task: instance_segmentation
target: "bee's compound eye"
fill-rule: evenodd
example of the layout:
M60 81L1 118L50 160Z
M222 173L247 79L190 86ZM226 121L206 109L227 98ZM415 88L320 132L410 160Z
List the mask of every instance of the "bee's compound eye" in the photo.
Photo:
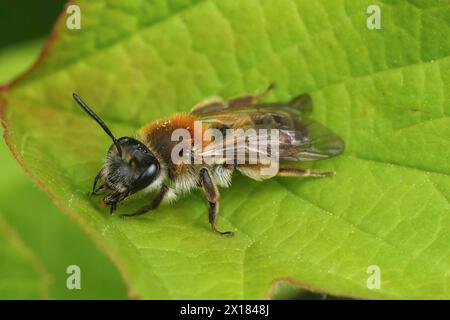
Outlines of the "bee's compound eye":
M135 190L139 190L144 188L152 183L159 173L159 165L156 161L155 163L150 164L140 175L134 182L134 188Z

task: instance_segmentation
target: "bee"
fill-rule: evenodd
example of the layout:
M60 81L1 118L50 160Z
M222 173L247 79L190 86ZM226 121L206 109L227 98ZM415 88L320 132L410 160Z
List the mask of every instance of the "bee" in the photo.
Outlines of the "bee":
M260 101L273 89L271 84L265 91L257 95L245 96L226 101L217 97L205 99L193 107L189 113L179 114L147 124L140 129L135 137L122 137L117 139L106 125L83 101L77 94L73 94L74 99L88 115L94 119L109 136L113 142L107 152L106 161L94 179L92 194L104 194L103 202L110 207L111 215L116 209L118 204L128 197L140 191L145 192L158 192L150 203L135 212L119 215L123 218L139 216L150 211L157 209L164 199L174 201L178 195L201 188L209 206L208 215L212 231L222 235L232 235L233 231L220 231L216 225L219 209L219 187L230 187L232 174L236 170L255 180L264 180L274 176L287 177L321 177L332 176L335 172L318 172L303 168L281 165L273 175L262 175L260 170L264 165L260 163L241 163L234 161L211 163L175 163L172 159L172 151L178 142L170 138L175 129L184 129L193 134L195 121L202 121L205 128L213 128L225 133L229 129L278 129L278 157L283 163L315 161L332 157L342 153L344 149L344 142L339 136L329 129L307 116L312 110L312 98L307 94L300 95L287 102L276 102L264 103ZM217 150L226 152L224 143L216 146ZM191 154L195 153L195 145L192 140ZM209 140L210 145L216 143Z

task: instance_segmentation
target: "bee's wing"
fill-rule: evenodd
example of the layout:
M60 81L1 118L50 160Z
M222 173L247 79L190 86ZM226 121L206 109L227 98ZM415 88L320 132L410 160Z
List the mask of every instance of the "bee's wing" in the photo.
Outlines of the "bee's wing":
M215 116L209 115L201 119L209 124L210 127L222 129L243 129L240 134L246 134L245 130L252 129L256 129L258 140L266 139L270 145L270 129L278 129L279 135L279 152L278 156L280 160L291 161L314 161L328 158L340 154L344 149L344 143L342 139L332 131L314 120L305 118L301 118L296 114L289 112L289 109L277 108L277 104L271 104L270 108L268 107L260 108L256 111L243 112L243 108L236 110L219 113ZM271 150L268 151L251 144L246 143L238 146L234 146L235 136L225 137L225 140L216 144L211 144L203 151L203 155L220 155L232 154L230 149L236 149L234 153L235 157L239 153L247 155L251 153L266 156L272 157ZM259 107L262 105L257 105L253 107Z
M296 126L295 129L280 129L279 134L279 144L280 160L293 161L299 161L303 162L314 161L325 159L335 156L343 152L345 145L343 140L331 130L316 121L309 119L295 119Z
M225 114L233 113L234 114L247 114L253 112L259 112L263 113L274 112L281 112L295 115L299 115L304 112L310 112L312 109L312 102L311 98L307 93L302 95L298 96L287 102L265 103L243 105L241 104L237 105L232 102L226 102L217 97L209 98L201 102L192 108L190 114L200 118L213 118Z

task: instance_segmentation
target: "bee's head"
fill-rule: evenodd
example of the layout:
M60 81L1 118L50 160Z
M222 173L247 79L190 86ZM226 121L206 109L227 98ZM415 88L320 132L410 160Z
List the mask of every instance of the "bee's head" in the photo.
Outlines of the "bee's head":
M78 95L73 94L74 98L87 113L99 124L111 138L113 142L107 153L107 157L105 163L96 177L94 182L93 191L94 193L100 189L108 190L109 192L104 198L104 202L111 207L111 214L116 208L117 204L123 200L128 196L152 184L158 178L160 171L160 165L158 160L146 146L141 142L133 138L127 137L116 139L106 125L81 99ZM99 188L95 188L99 180L105 181Z
M160 170L160 165L157 159L148 149L143 143L135 139L127 137L124 137L119 139L109 148L104 166L101 169L97 180L101 178L104 182L105 186L112 192L104 198L105 203L112 206L123 200L125 197L143 189L148 186L158 177Z

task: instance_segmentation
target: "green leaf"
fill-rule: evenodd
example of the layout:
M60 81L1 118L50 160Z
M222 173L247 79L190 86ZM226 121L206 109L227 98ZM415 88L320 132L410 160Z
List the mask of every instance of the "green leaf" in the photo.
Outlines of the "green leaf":
M48 286L47 298L56 299L122 299L127 298L126 289L118 270L96 244L74 223L60 212L42 191L36 188L7 153L6 147L2 145L0 149L3 169L7 170L9 179L0 181L0 209L4 219L21 239L24 244L46 270L52 280ZM69 265L78 265L82 273L81 281L82 285L81 290L68 290L66 286L67 275L66 270ZM5 268L0 271L0 283L7 282L13 269ZM18 292L17 298L29 298L24 292L21 297ZM27 281L25 276L23 284L26 285Z
M450 6L447 0L374 1L362 0L325 0L161 1L79 1L82 15L82 30L66 30L63 15L50 42L46 56L36 67L4 93L4 118L8 131L6 138L17 158L62 209L75 218L114 259L136 295L146 298L261 298L270 296L279 281L293 283L308 289L340 296L371 298L449 298L450 170L450 41ZM260 183L235 174L233 188L222 190L220 228L237 230L234 238L219 237L208 230L206 203L199 192L141 218L123 221L100 206L97 200L86 195L111 141L73 103L71 92L77 92L107 121L118 136L130 135L147 122L181 111L188 111L192 105L212 94L228 98L260 91L270 82L277 83L277 89L267 100L285 100L301 93L311 93L314 103L313 117L340 134L347 143L347 151L341 157L311 165L320 170L336 170L336 177L327 179L273 179ZM366 8L372 4L380 5L382 30L368 30ZM367 286L370 265L379 266L381 273L381 288L370 290ZM150 200L141 198L125 203L120 210L126 213Z
M28 68L35 59L45 39L36 39L24 43L20 43L10 47L8 47L4 50L0 51L0 82L6 82L10 80L12 76L19 74Z
M50 278L48 274L36 258L20 239L15 231L6 223L0 214L0 274L3 275L0 285L0 299L29 299L46 298L48 295L48 289Z
M16 268L12 263L5 264L0 272L0 282L10 285L2 287L2 297L27 298L78 299L114 299L127 298L126 289L118 270L92 240L75 224L65 216L60 213L43 191L34 186L8 151L6 145L0 144L0 155L2 166L2 174L0 182L0 210L8 230L13 230L16 236L11 239L19 238L28 252L38 261L32 265L40 264L52 280L46 285L44 297L42 292L34 296L29 295L28 291L33 290L34 282L27 279L37 273L34 268L29 268L30 275L26 273L20 287L16 285L19 280L9 281ZM31 65L37 55L39 49L43 44L43 40L31 40L0 51L0 75L6 79L10 79L21 70ZM66 271L67 267L73 264L79 265L82 272L82 290L68 290L66 286L67 275ZM8 247L6 250L15 250Z

